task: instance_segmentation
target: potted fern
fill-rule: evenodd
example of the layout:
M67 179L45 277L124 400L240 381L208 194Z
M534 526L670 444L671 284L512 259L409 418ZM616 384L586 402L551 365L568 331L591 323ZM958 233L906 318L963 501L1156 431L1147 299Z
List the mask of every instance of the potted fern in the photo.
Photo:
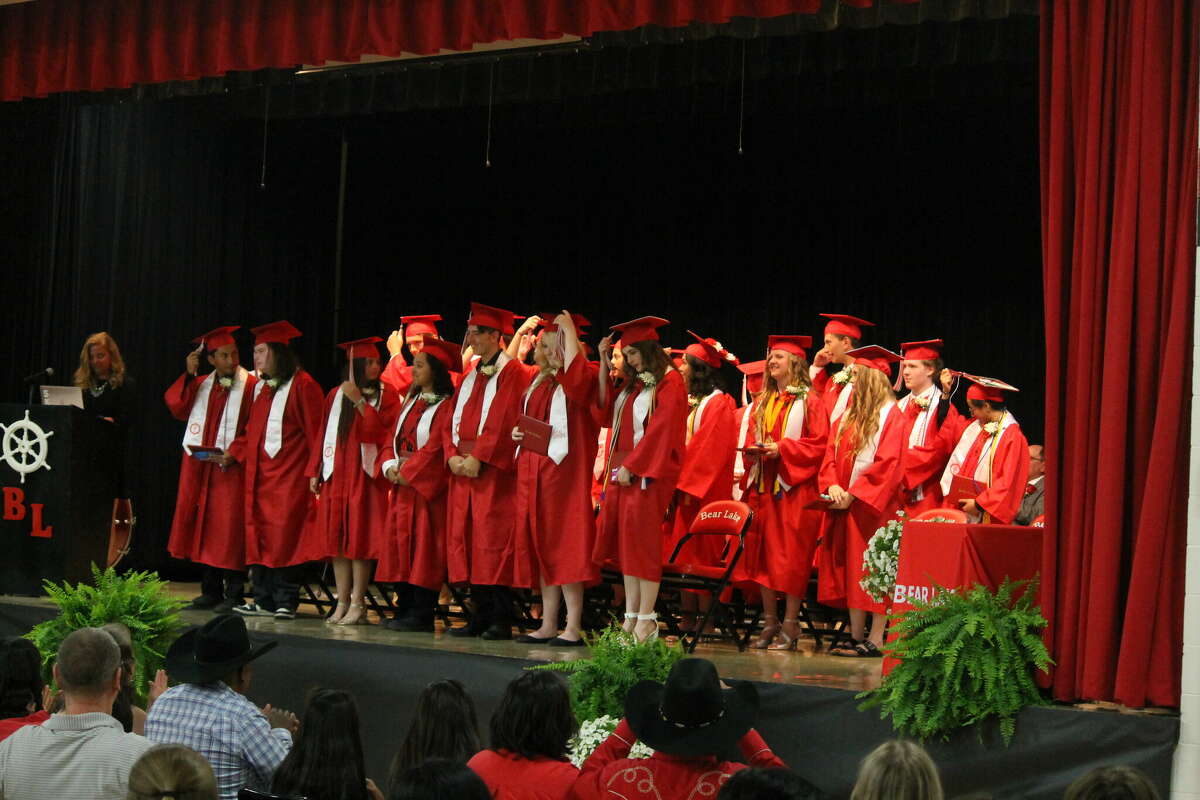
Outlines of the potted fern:
M572 742L570 756L572 763L579 767L597 746L616 728L624 714L625 695L632 686L642 680L665 681L675 663L685 656L682 646L657 639L638 644L619 627L615 625L587 638L592 658L550 663L529 668L567 672L573 710L580 723L580 732ZM631 757L649 757L651 750L639 742L634 745Z
M52 680L52 665L60 644L69 633L84 627L97 627L113 622L121 622L129 628L136 665L133 684L139 700L144 702L148 687L158 669L164 666L166 649L178 636L184 624L178 613L186 604L169 596L164 582L153 572L127 572L120 576L110 567L102 571L92 564L93 584L61 585L45 581L45 592L59 609L58 616L35 626L26 636L39 649L47 682Z
M878 707L882 717L890 716L896 732L924 740L938 735L944 739L957 729L997 718L1005 744L1010 742L1015 730L1016 715L1026 706L1047 704L1034 682L1033 669L1045 671L1052 662L1040 636L1047 623L1036 603L1037 581L1006 581L995 593L979 583L969 590L949 591L937 586L930 602L912 599L913 609L894 618L893 630L898 636L886 650L901 661L884 679L879 688L859 694L860 710Z

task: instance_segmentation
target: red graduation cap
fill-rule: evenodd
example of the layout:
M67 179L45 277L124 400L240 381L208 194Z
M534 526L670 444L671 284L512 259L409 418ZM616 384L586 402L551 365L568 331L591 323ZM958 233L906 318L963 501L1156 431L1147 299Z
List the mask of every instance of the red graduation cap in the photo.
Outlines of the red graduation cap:
M685 348L684 352L704 362L714 369L720 367L723 362L728 362L736 366L739 362L735 355L725 349L721 343L711 338L702 337L688 329L689 334L694 337L697 341Z
M357 358L379 358L379 352L376 345L383 340L379 337L373 336L336 345L346 351L347 359L352 361Z
M812 337L805 335L769 335L767 351L780 350L802 358L807 358L806 351L812 347Z
M405 330L405 338L419 338L426 333L438 338L438 332L434 323L442 320L441 315L434 314L430 315L413 315L400 317Z
M541 322L542 328L544 332L556 332L559 328L555 321L557 317L561 315L561 312L553 313L538 313L537 315ZM580 314L571 313L570 316L578 333L592 324L587 318Z
M659 341L658 328L669 324L668 320L658 317L649 316L612 326L612 330L619 332L621 336L622 346L632 345L642 341Z
M962 373L963 377L968 379L973 384L968 388L967 395L968 400L990 401L997 403L1007 403L1006 392L1020 392L1017 388L1001 380L992 378Z
M890 364L902 361L901 356L883 347L876 345L869 345L848 351L847 355L854 359L854 364L866 366L881 371L890 376Z
M491 328L496 330L505 336L512 336L514 332L513 320L520 318L510 311L472 302L470 314L467 324Z
M746 392L756 394L762 390L766 361L760 360L758 361L744 363L737 365L738 370L744 374L743 385L743 403L747 403Z
M862 339L862 326L873 326L874 323L852 316L838 314L822 313L819 315L830 320L826 325L824 333L829 334L847 336L857 339Z
M904 360L935 361L941 357L941 351L944 346L944 341L940 339L903 343L900 348Z
M423 347L422 352L440 361L449 371L458 373L462 372L462 354L458 345L439 338L430 334L423 334Z
M302 336L301 332L286 320L281 320L251 329L255 337L255 345L266 343L288 344L290 340Z
M222 326L214 329L203 335L191 340L198 345L203 345L206 350L210 352L225 346L237 344L234 339L232 333L240 328L240 326Z

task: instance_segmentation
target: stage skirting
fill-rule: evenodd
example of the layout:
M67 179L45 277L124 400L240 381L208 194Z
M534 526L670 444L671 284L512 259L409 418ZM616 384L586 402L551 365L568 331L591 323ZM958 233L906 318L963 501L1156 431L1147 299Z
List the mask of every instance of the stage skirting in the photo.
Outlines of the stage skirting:
M353 691L358 701L368 774L380 783L386 780L389 762L410 721L414 698L426 684L443 677L462 680L477 703L482 739L487 744L487 723L509 680L533 662L428 649L328 640L302 636L279 636L282 645L256 663L250 699L302 712L306 692L317 686ZM980 739L974 732L961 732L947 741L926 743L939 768L949 797L982 790L997 798L1060 798L1066 786L1077 776L1100 764L1131 764L1148 772L1166 797L1179 724L1177 717L1044 707L1028 709L1019 716L1014 742L1006 749L994 727ZM761 709L757 726L774 750L793 768L834 798L848 796L860 760L879 743L891 737L890 725L873 712L859 712L853 692L814 686L760 683ZM52 615L50 609L0 602L0 635L19 634Z

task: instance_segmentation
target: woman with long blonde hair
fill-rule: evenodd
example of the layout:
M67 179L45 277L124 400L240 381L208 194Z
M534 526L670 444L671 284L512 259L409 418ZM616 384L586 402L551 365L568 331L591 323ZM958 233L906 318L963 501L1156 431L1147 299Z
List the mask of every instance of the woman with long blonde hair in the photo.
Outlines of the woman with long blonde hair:
M891 388L890 364L901 360L898 355L874 345L851 351L853 389L845 412L833 423L818 484L831 501L821 532L818 598L821 603L849 609L853 644L833 649L833 654L854 657L880 657L886 619L887 601L875 601L861 587L863 554L871 537L894 508L894 500L902 478L902 456L905 444L906 425ZM866 613L873 613L870 634L866 634Z
M73 376L73 384L82 390L84 410L100 419L104 448L113 454L109 463L115 466L117 479L116 498L130 498L132 494L127 483L134 472L127 462L129 432L138 415L133 379L128 374L118 345L109 333L102 331L88 335L80 351L78 367Z
M928 754L919 744L905 740L891 740L880 745L863 760L850 800L942 800L944 794L937 768Z
M745 437L741 442L746 468L741 480L744 501L754 510L753 532L746 538L746 550L739 566L740 578L760 585L765 622L761 637L753 645L759 649L794 649L800 633L798 613L807 588L822 523L822 512L807 508L817 499L819 470L825 455L830 422L820 394L812 389L806 352L812 343L809 336L769 336L763 386L749 411ZM783 625L777 613L779 592L787 596ZM771 643L778 637L782 640L776 646Z

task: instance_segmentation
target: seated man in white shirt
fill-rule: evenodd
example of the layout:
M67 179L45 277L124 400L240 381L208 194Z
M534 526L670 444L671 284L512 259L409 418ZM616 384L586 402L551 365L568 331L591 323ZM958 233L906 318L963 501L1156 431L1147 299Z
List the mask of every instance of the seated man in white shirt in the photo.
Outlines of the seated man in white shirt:
M221 800L236 800L239 789L246 787L268 792L274 772L290 750L299 721L293 713L268 706L260 710L244 696L252 680L252 662L276 646L278 641L252 647L243 618L233 615L219 615L202 626L185 632L170 648L166 657L168 678L181 684L165 691L152 707L146 721L146 736L155 743L185 744L205 758L213 768Z
M99 628L84 628L67 635L58 651L53 671L64 698L64 711L51 716L44 724L23 727L0 744L0 800L44 800L48 798L93 798L97 800L125 800L130 769L152 743L144 737L124 731L121 723L109 714L122 687L120 651L115 639Z
M1029 446L1030 460L1026 488L1022 499L1020 508L1014 519L1015 524L1022 525L1030 525L1036 519L1044 514L1044 497L1045 483L1044 479L1045 465L1045 451L1042 445L1034 444Z

